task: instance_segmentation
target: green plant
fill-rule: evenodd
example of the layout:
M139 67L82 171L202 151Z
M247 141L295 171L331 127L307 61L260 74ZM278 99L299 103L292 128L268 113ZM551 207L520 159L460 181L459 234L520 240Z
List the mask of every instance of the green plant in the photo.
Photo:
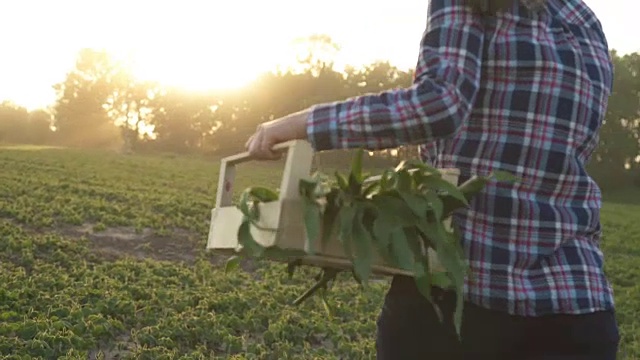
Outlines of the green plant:
M180 157L173 159L134 155L123 157L115 153L67 149L40 151L0 150L0 283L0 359L87 359L101 350L110 358L135 359L151 358L210 359L375 359L375 320L383 303L388 281L370 281L366 288L362 288L344 271L331 286L331 322L327 320L318 292L300 307L290 307L291 300L307 290L318 270L303 266L290 280L279 262L255 261L241 273L229 277L218 264L219 257L204 250L209 223L201 220L210 216L217 167L209 160ZM606 259L604 265L615 292L617 317L621 335L619 359L640 359L640 268L637 261L640 256L640 193L619 188L614 194L604 192L601 220L605 235L600 243ZM168 250L158 262L151 252L140 253L132 246L114 247L111 239L99 237L89 240L69 231L73 218L79 214L84 224L104 223L110 230L122 231L175 229L175 237L188 232L193 239L181 244L205 261L185 262L186 252L176 250L178 237L151 239L153 253ZM243 189L255 184L273 188L281 182L281 162L259 162L251 165L251 171L237 171L236 187Z
M448 220L454 211L468 205L471 198L483 189L489 180L514 181L514 177L508 173L498 172L486 177L477 176L458 186L444 179L441 171L419 161L404 161L395 168L385 170L379 178L368 179L362 168L362 149L354 158L348 177L336 171L334 180L318 172L310 180L301 180L299 186L301 198L304 203L304 219L310 255L318 241L325 244L336 235L342 245L346 256L352 261L353 278L364 287L370 278L376 252L387 264L411 273L421 294L431 301L431 286L454 289L457 294L457 305L453 320L459 333L462 316L462 296L467 267L460 244L460 236ZM237 205L244 217L238 231L238 238L244 253L250 256L267 258L304 256L273 247L265 248L255 241L250 231L251 226L258 226L260 203L278 200L277 192L261 187L251 187L244 191ZM323 268L317 284L293 303L298 304L318 290L325 289L341 270L332 268ZM446 272L432 272L427 249L432 249ZM289 263L289 273L293 271L297 262ZM232 268L238 259L234 258L227 267Z

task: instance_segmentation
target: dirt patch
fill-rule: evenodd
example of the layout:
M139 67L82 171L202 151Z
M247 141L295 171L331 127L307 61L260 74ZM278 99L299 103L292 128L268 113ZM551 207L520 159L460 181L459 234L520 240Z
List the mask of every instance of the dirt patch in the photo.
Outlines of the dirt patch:
M133 227L113 227L102 230L95 230L95 224L85 224L78 226L67 226L53 231L67 238L88 238L90 249L104 260L113 261L127 257L132 257L138 259L150 259L193 264L200 254L205 251L206 238L197 233L182 229L173 229L162 235L149 227L138 231ZM208 254L207 259L216 266L223 266L229 256L214 254ZM240 267L245 271L253 273L256 269L256 263L250 259L242 259Z
M71 226L55 231L66 237L78 238L85 237L90 241L90 247L100 255L112 260L126 256L130 256L141 259L146 258L171 261L193 263L202 249L204 241L199 234L179 229L175 229L164 236L149 228L138 231L132 227L114 227L96 231L93 224L85 224L80 226Z
M129 356L136 349L136 344L131 340L129 335L120 335L115 338L115 346L103 346L95 350L90 351L88 358L90 360L110 360L123 359Z

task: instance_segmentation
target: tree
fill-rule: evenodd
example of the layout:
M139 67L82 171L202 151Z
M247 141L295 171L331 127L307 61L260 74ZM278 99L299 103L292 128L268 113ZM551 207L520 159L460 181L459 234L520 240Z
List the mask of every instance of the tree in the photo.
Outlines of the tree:
M301 68L301 72L308 72L315 76L326 69L333 69L335 57L342 48L328 35L324 34L312 34L312 35L295 39L293 42L294 47L297 53L296 59L298 64Z
M36 145L42 145L49 144L52 140L53 133L51 129L53 118L51 113L43 109L39 109L30 112L28 116L28 131L27 138L29 143Z
M26 139L26 134L28 130L28 122L29 114L26 109L6 100L5 102L0 103L0 142L11 143L24 143Z
M104 106L114 92L112 79L121 71L118 65L106 52L89 49L80 50L74 69L68 73L65 80L61 83L54 85L57 95L57 99L54 109L54 124L58 139L67 145L76 146L111 146L119 142L119 135L117 129Z
M615 186L619 187L621 183L629 183L632 178L631 170L639 166L636 161L640 151L638 119L640 115L640 57L636 54L621 57L613 50L612 55L615 71L613 82L613 90L609 100L606 116L599 133L599 144L588 167L590 172L599 184L604 188Z
M155 140L156 146L180 153L184 153L202 149L207 135L212 133L218 125L214 119L215 101L210 95L190 93L176 89L170 89L158 93L150 102L151 113L149 122L154 126Z
M68 145L103 146L121 143L123 138L127 149L136 150L140 147L165 151L182 152L202 151L226 154L242 151L246 140L255 130L258 124L322 103L341 100L360 95L412 85L414 72L401 70L387 62L376 62L360 68L348 67L343 72L334 69L334 61L341 48L329 36L317 34L296 39L298 68L266 73L244 88L210 93L196 93L164 88L157 84L136 81L123 65L115 61L102 51L84 50L79 53L75 67L62 83L56 85L58 99L54 108L54 127ZM634 171L640 175L640 54L619 55L612 50L615 69L613 90L605 120L601 126L599 144L588 166L589 171L603 187L632 179ZM7 105L0 109L0 141L43 141L47 126L46 113L26 114L26 110ZM403 158L417 158L417 146L375 152L375 161L394 163ZM321 163L329 167L348 165L348 150L320 154ZM18 135L29 132L33 137Z
M144 125L151 124L151 115L154 111L151 107L151 102L156 95L160 90L157 85L149 82L142 82L136 81L132 75L122 69L114 74L111 80L113 91L108 97L103 107L114 124L120 128L125 152L132 152L138 150L140 139L146 135L143 131Z

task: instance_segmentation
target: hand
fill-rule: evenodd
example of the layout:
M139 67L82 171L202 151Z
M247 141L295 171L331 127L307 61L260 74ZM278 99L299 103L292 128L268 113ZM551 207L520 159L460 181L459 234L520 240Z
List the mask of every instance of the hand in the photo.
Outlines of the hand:
M272 149L275 145L292 140L307 139L306 123L310 110L304 110L278 119L260 124L257 128L256 132L250 137L245 146L252 158L263 160L276 160L280 158L281 154L273 151Z

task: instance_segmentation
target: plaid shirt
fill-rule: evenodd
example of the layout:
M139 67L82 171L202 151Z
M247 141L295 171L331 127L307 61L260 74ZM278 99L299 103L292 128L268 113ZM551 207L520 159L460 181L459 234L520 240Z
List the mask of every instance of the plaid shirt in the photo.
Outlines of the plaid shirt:
M453 219L462 231L464 249L473 275L465 283L465 299L478 305L518 315L533 316L557 313L576 314L614 308L612 290L603 271L603 255L598 245L601 235L600 217L601 196L598 186L586 172L585 165L598 142L598 130L602 123L612 85L612 65L606 40L596 15L580 0L548 0L543 10L535 12L519 4L507 13L484 17L476 15L459 0L431 0L413 86L315 106L308 119L308 137L316 151L362 147L372 150L392 148L402 145L420 145L422 159L436 167L460 169L462 182L475 174L486 175L495 170L509 171L523 180L516 184L492 182L471 202L470 207L456 213Z

